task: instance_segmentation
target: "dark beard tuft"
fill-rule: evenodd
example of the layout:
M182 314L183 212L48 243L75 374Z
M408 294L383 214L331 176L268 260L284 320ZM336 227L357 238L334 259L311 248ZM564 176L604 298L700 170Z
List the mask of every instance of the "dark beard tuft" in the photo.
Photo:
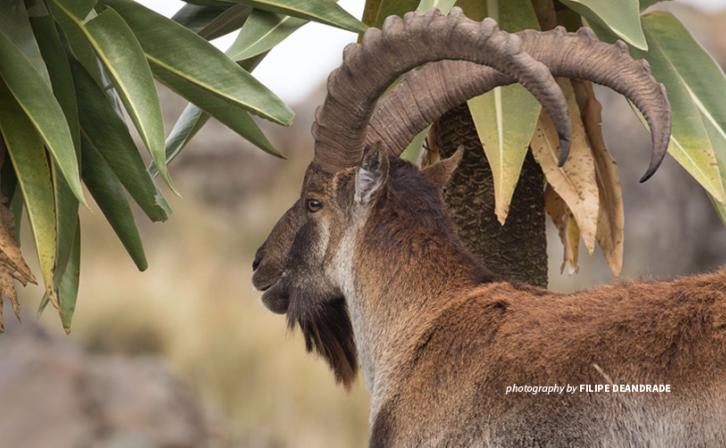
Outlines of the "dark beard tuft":
M356 355L356 350L351 322L349 318L345 301L342 297L325 301L296 300L302 297L294 297L290 301L287 313L288 326L291 330L298 324L305 339L306 350L310 352L314 350L326 360L333 371L337 382L343 384L346 389L350 387L356 376L358 367Z

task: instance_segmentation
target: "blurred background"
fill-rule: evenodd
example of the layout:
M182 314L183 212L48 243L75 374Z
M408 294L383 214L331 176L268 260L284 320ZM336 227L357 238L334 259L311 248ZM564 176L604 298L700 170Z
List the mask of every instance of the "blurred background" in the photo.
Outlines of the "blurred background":
M360 380L349 392L338 386L322 361L306 353L299 334L287 331L284 318L267 312L250 283L252 256L275 222L298 195L304 169L312 154L311 126L314 109L324 100L324 78L339 63L342 47L355 38L354 34L310 23L277 48L255 72L260 80L283 98L297 113L291 129L261 123L275 146L285 151L288 160L278 160L259 151L217 122L210 121L170 168L183 199L167 194L175 214L165 224L151 224L139 213L138 220L151 268L138 272L96 206L83 212L82 280L72 335L65 337L53 311L37 320L33 312L43 292L29 287L20 290L25 313L21 326L8 317L8 333L0 337L0 447L34 447L187 447L209 446L276 447L354 447L366 445L368 401ZM644 185L637 181L648 161L649 137L622 98L603 88L596 92L604 107L603 123L608 147L617 160L624 192L626 220L625 261L621 280L662 277L707 271L726 264L726 231L700 187L674 162L668 158L658 174ZM726 0L674 1L669 7L722 64L726 63ZM590 287L613 280L600 253L582 256L578 275L560 275L561 245L553 228L549 230L550 288L563 291ZM168 130L186 104L160 86ZM168 15L179 7L180 1L148 1L144 3ZM348 11L360 18L363 1L341 1Z

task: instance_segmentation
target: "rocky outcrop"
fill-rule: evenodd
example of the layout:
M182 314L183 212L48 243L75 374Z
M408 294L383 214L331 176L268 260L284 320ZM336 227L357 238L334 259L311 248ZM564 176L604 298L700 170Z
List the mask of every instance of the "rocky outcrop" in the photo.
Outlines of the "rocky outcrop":
M220 419L211 417L188 387L173 376L158 359L150 357L130 358L117 355L113 356L87 354L66 340L52 338L29 322L10 330L0 341L0 446L34 448L121 447L198 447L223 445Z

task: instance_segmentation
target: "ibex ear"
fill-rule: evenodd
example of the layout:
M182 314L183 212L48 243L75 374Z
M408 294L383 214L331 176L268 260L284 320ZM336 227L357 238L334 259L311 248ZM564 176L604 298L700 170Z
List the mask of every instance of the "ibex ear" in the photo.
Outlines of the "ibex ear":
M460 145L455 153L447 159L440 160L421 170L422 174L428 178L440 189L446 186L451 176L458 166L462 159L464 151L463 145Z
M387 179L389 171L389 161L388 156L385 151L381 149L381 144L378 142L371 145L367 145L365 149L360 167L356 172L355 183L355 192L354 199L357 204L368 204L374 199L379 191L382 191L382 187Z

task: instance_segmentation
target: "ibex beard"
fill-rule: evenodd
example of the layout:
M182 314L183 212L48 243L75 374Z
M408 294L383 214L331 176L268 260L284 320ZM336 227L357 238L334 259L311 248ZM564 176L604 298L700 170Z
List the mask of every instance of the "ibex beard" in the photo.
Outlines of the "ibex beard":
M498 29L491 19L473 23L455 7L447 17L432 11L423 16L412 13L386 19L382 31L370 27L360 43L345 48L342 66L328 77L328 95L314 123L315 156L306 173L300 198L282 217L255 256L253 282L269 310L287 315L289 325L301 327L308 351L315 350L328 361L338 381L349 387L360 363L371 398L370 446L616 447L647 446L726 447L726 271L663 282L639 282L606 286L572 294L559 294L497 278L464 249L445 210L440 194L462 153L421 170L397 158L413 137L447 110L498 86L520 82L538 99L553 120L561 138L560 162L565 162L570 131L567 103L552 75L589 80L608 86L628 97L649 123L654 148L644 180L654 173L665 154L670 138L671 116L665 88L653 78L647 63L631 59L623 42L613 45L599 42L588 28L571 34L560 28L545 32L525 31L512 36ZM670 385L670 393L599 393L611 384ZM521 384L525 390L565 390L569 393L516 393ZM400 82L380 101L385 90L400 77Z

